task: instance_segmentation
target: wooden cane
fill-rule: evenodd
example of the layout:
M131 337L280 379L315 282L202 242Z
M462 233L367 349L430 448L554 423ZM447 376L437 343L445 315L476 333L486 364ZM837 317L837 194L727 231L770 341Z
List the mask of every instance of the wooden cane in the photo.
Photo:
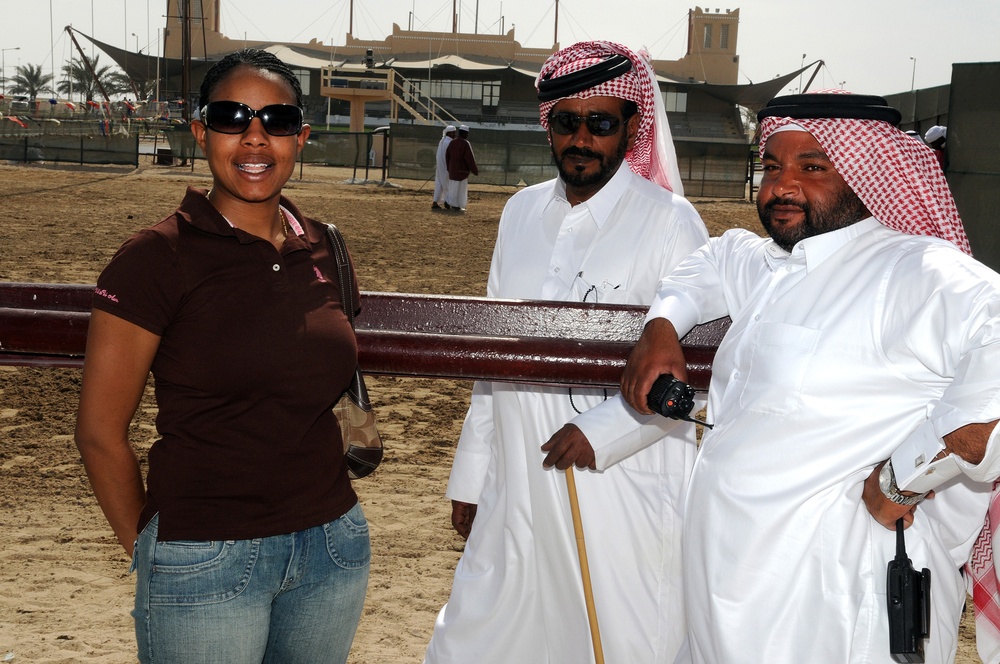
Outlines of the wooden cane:
M583 526L581 518L573 470L571 465L565 472L572 517L580 564L586 606L596 664L604 664L603 651L595 606L585 542Z

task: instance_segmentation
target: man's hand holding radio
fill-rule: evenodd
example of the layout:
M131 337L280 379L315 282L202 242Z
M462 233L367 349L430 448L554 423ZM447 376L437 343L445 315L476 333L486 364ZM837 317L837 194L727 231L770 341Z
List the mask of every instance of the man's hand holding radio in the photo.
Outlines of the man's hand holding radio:
M662 318L656 318L647 323L640 338L630 353L621 381L621 393L628 404L637 411L647 415L653 413L647 402L647 396L654 381L662 374L669 374L683 382L687 382L686 360L675 328L669 320Z

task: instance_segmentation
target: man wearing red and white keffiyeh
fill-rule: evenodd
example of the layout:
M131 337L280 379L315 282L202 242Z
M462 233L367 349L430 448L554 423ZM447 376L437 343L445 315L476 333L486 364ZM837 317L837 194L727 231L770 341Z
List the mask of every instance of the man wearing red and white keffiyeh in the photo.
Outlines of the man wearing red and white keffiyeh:
M929 637L918 640L924 662L942 664L954 661L967 584L960 570L974 550L1000 469L1000 275L974 260L948 185L931 151L896 129L901 115L880 97L827 92L775 98L758 114L763 175L757 209L770 239L737 229L710 240L663 280L622 378L622 397L640 413L655 377L687 374L680 339L695 325L728 315L733 321L715 357L706 418L715 428L704 433L686 497L683 539L684 587L688 634L677 663L892 662L889 627L886 565L896 554L895 522L907 524L906 551L915 568L931 569ZM995 580L992 569L972 568L979 582Z
M588 99L594 97L613 97L637 103L640 123L635 144L625 157L626 162L635 173L679 195L684 193L666 113L649 55L645 50L635 52L618 44L605 41L579 42L556 53L545 62L536 80L536 86L544 90L546 82L563 80L568 76L579 74L614 55L623 56L631 62L631 69L620 76L554 97L540 104L540 122L545 129L549 129L549 115L556 103L562 99Z
M932 236L948 240L964 252L971 255L971 249L949 188L933 151L912 140L886 122L872 119L813 119L770 116L762 119L760 145L763 152L768 137L777 131L797 126L809 132L823 148L838 171L874 216L887 226L905 233ZM966 568L967 579L976 609L977 645L981 656L987 664L1000 663L1000 594L994 556L996 534L991 527L991 523L1000 523L1000 490L994 488L989 511ZM980 431L970 458L981 461L990 429L996 425L995 421ZM911 512L914 508L905 506L894 509L891 501L881 506L889 511L879 520L888 526L898 514ZM949 434L939 442L934 436L928 460L940 454L939 462L945 460ZM874 498L882 502L878 493L869 492L871 510L878 511ZM926 449L909 454L915 459ZM821 93L837 94L841 91L828 90ZM981 470L976 476L985 477ZM873 483L878 473L873 473Z
M456 450L446 496L452 500L452 525L467 541L456 569L449 601L439 613L424 664L585 664L595 659L592 637L598 634L607 663L666 664L672 661L685 635L681 586L680 536L683 495L697 449L694 428L659 416L638 416L611 390L585 386L545 386L477 381ZM612 304L646 304L654 296L659 279L709 238L695 208L680 195L682 187L655 76L644 56L611 42L584 42L559 51L543 65L536 83L542 124L546 129L559 177L520 190L504 205L487 282L487 297ZM592 598L587 595L574 528L577 513L584 532ZM565 470L572 464L581 470L574 475L579 511L571 504ZM590 618L597 614L600 630L591 628Z
M760 151L764 151L767 140L774 132L793 124L810 133L823 148L838 172L874 216L889 227L906 233L939 237L951 242L964 252L971 255L969 243L945 177L931 149L913 140L888 122L874 119L816 118L797 118L769 115L760 121ZM824 90L815 95L845 94L838 90Z

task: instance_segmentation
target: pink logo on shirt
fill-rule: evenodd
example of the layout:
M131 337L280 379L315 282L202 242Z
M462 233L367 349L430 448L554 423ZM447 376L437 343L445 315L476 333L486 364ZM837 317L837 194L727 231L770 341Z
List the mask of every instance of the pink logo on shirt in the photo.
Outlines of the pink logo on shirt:
M99 288L95 288L95 295L105 298L117 304L119 301L116 295L110 293L105 289Z

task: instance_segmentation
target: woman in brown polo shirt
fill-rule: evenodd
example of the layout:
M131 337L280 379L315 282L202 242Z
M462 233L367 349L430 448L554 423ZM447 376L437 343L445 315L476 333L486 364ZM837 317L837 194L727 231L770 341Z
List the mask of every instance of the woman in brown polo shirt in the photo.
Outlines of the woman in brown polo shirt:
M362 609L370 560L369 529L344 466L339 429L330 408L349 383L357 360L356 340L340 304L337 266L321 223L306 218L281 192L310 131L303 123L301 86L294 74L276 56L251 48L228 56L210 70L201 86L200 117L190 127L214 174L211 191L189 188L179 208L166 219L128 239L99 277L91 318L76 437L96 497L138 575L134 619L140 661L199 663L293 662L345 662ZM155 381L158 437L149 452L146 485L127 431L151 370Z

